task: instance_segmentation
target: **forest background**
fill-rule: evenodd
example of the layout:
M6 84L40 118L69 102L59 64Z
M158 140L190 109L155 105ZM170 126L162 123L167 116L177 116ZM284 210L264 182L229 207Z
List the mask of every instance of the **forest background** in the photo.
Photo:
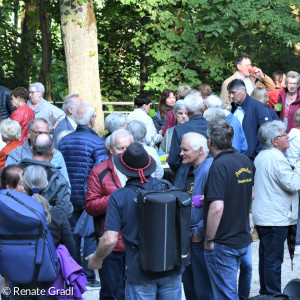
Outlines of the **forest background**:
M96 65L96 73L99 73L100 81L91 82L90 86L82 86L79 90L84 102L89 102L89 91L96 86L102 92L97 101L132 101L141 90L146 90L153 101L159 101L160 92L167 87L176 90L179 85L187 84L192 86L207 82L218 95L223 80L235 71L234 59L243 52L252 56L252 65L260 67L265 74L271 75L274 71L281 70L287 72L291 70L300 71L300 29L299 16L300 0L291 1L287 0L187 0L180 1L166 0L36 0L0 0L0 85L13 89L18 86L28 87L28 83L40 81L46 86L46 100L61 101L70 92L74 92L77 88L70 88L72 73L85 74ZM76 69L72 69L68 63L79 53L86 50L88 56L96 58L93 63L82 58L76 59ZM96 50L88 49L89 39L96 39ZM85 85L81 74L74 86ZM87 34L94 24L96 33L94 37ZM108 110L116 110L116 106L108 105ZM72 47L67 47L68 43L72 43Z

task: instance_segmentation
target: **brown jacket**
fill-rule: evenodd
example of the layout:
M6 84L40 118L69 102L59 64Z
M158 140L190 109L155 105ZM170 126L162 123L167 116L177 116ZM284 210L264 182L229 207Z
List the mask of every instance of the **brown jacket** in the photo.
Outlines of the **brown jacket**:
M254 88L257 87L261 87L266 88L267 91L275 89L275 84L271 78L264 74L264 78L260 78L257 76L253 76L251 73L250 77L250 81L251 79ZM232 80L237 79L237 70L233 75L225 80L222 85L220 97L222 100L222 107L225 108L227 107L228 101L232 102L230 98L229 99L229 94L227 90L228 85Z

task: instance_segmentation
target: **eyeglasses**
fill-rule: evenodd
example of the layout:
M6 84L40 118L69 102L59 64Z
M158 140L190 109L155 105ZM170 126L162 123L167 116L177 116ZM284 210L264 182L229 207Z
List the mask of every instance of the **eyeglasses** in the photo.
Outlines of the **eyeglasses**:
M274 138L287 137L287 133L285 133L285 134L277 136Z
M33 94L38 92L40 91L30 91L29 94Z
M43 134L49 134L49 132L36 131L31 129L28 129L38 135Z
M288 85L294 86L295 85L296 87L297 83L289 82L288 82Z

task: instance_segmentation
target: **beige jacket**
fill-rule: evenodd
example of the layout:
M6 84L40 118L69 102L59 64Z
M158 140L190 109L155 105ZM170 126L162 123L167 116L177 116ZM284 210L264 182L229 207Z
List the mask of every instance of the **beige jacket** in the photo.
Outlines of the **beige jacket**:
M257 76L254 77L251 73L250 77L250 81L251 79L254 88L257 87L261 87L266 88L267 91L275 89L275 84L271 78L266 75L263 75L266 77L262 78L259 78L259 80ZM238 72L236 71L233 75L225 80L222 85L220 97L222 100L222 107L226 109L229 100L231 102L227 88L228 84L233 80L238 78L237 77Z

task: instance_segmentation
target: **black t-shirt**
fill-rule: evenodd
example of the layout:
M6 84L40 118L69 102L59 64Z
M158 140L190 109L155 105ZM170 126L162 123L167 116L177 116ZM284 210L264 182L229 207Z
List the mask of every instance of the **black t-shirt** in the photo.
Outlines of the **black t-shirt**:
M205 188L204 221L205 230L206 230L208 209L211 203L216 200L224 200L224 208L222 217L214 239L218 243L236 249L247 247L252 241L250 233L249 218L249 211L251 202L254 173L254 169L253 164L249 158L243 154L233 150L226 150L221 152L215 157L210 169Z

